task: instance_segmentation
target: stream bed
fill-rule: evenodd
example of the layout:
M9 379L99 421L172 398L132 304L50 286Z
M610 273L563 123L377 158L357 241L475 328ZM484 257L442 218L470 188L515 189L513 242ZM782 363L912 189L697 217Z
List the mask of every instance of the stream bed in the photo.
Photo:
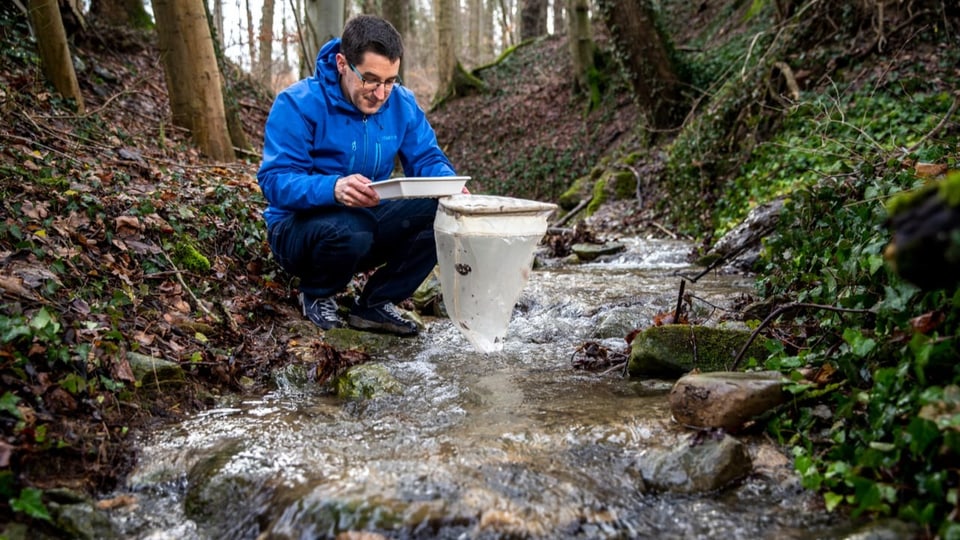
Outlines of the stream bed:
M724 538L728 539L843 538L848 524L823 510L818 497L802 489L782 451L761 435L747 441L756 472L723 491L700 494L657 493L645 488L639 465L650 450L688 444L692 433L673 423L666 398L673 381L628 379L619 372L604 373L573 370L571 360L580 345L592 339L612 311L619 310L636 327L650 326L656 314L671 311L677 302L678 272L697 273L685 260L691 246L675 241L627 239L627 251L598 262L541 268L533 272L512 318L502 353L478 354L447 319L430 319L426 330L372 355L399 384L400 391L368 400L344 401L330 395L329 390L292 377L279 376L276 390L256 399L231 401L142 439L138 465L122 491L136 495L138 505L114 515L115 526L132 539L486 538ZM753 286L749 276L710 273L686 288L702 307L721 309ZM623 338L608 338L604 345L625 348Z

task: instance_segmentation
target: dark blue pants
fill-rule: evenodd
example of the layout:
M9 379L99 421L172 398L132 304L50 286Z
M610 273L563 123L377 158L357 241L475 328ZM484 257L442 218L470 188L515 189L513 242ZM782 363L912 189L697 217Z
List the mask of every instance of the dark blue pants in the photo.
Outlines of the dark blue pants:
M269 242L275 258L283 269L300 279L300 290L310 296L319 297L332 296L343 291L355 274L378 268L370 277L358 300L360 307L378 306L387 302L398 303L410 297L437 263L433 225L438 203L436 199L405 199L386 201L373 208L328 207L309 212L301 212L273 225L269 232Z

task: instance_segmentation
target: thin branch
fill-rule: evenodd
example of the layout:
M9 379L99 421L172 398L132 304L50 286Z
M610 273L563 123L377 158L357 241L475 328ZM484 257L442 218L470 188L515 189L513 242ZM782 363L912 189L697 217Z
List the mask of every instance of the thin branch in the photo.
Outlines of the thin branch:
M190 295L200 310L202 311L213 320L219 323L221 319L208 310L196 296L184 280L180 271L169 256L166 251L161 250L161 252L167 261L175 271L175 275L182 286Z
M955 90L953 103L948 111L936 126L913 145L904 151L904 155L908 155L912 153L922 144L928 139L940 131L951 117L958 107L958 103L960 103L960 90Z
M743 356L760 331L781 315L789 311L802 308L820 309L830 311L844 313L856 313L871 314L875 312L869 309L840 308L840 307L820 304L808 303L789 303L781 306L769 314L751 334L745 343L735 357L729 371L736 370Z

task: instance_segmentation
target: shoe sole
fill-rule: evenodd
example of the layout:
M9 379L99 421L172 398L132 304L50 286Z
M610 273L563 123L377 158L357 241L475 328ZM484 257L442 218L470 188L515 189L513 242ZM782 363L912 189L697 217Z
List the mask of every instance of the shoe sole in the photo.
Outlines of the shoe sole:
M403 337L415 336L419 330L400 327L386 323L380 323L364 319L351 315L348 320L349 325L355 329L377 331L393 334Z

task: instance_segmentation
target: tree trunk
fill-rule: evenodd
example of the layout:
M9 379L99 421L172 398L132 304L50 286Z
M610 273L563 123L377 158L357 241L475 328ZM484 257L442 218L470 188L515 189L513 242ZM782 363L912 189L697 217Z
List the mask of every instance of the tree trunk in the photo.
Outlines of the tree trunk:
M512 7L513 3L508 0L497 0L499 4L499 8L501 19L502 44L504 49L508 48L514 44L513 19Z
M437 36L437 55L438 85L435 100L446 98L454 91L454 78L456 67L456 41L457 43L456 19L458 4L458 0L435 0L435 5Z
M563 34L566 29L565 8L566 0L553 0L553 8L554 34L558 35Z
M570 4L568 20L569 24L568 36L575 87L579 93L589 93L589 73L594 69L593 58L593 44L589 13L589 0L568 0Z
M156 18L160 53L163 61L166 81L174 124L190 130L194 141L203 153L215 160L231 161L236 158L228 131L225 114L221 75L219 71L203 0L152 0Z
M273 32L275 5L274 0L263 0L259 38L259 57L256 64L257 68L256 75L261 84L273 95L272 81L273 69L273 40L274 36Z
M215 39L218 46L218 50L222 51L225 49L224 32L223 0L212 0L213 8L213 22L214 30L216 34Z
M546 35L547 24L547 0L522 0L521 17L520 42Z
M686 111L685 101L681 91L682 82L675 67L670 42L658 29L650 0L600 0L601 10L629 76L637 99L655 129L669 129L679 125Z
M66 34L61 17L58 0L31 0L29 4L30 20L35 32L44 73L47 78L64 98L74 100L79 113L83 113L85 109L83 99L73 65Z
M247 23L246 27L248 46L248 52L250 64L250 73L257 73L258 69L257 62L258 58L256 50L257 42L255 35L255 26L252 15L250 0L244 0L245 14Z
M403 38L406 47L407 39L409 32L409 25L410 11L409 0L383 0L382 7L383 17L390 22L396 28ZM401 61L399 74L402 80L406 72L406 68L408 64L406 57Z
M481 32L482 22L484 15L483 0L468 0L467 39L466 53L470 64L475 65L479 64L481 53Z
M310 77L315 70L316 58L321 47L332 38L340 36L344 23L344 0L304 0L304 18L302 26L304 49L301 53L303 55L300 62L300 77Z

